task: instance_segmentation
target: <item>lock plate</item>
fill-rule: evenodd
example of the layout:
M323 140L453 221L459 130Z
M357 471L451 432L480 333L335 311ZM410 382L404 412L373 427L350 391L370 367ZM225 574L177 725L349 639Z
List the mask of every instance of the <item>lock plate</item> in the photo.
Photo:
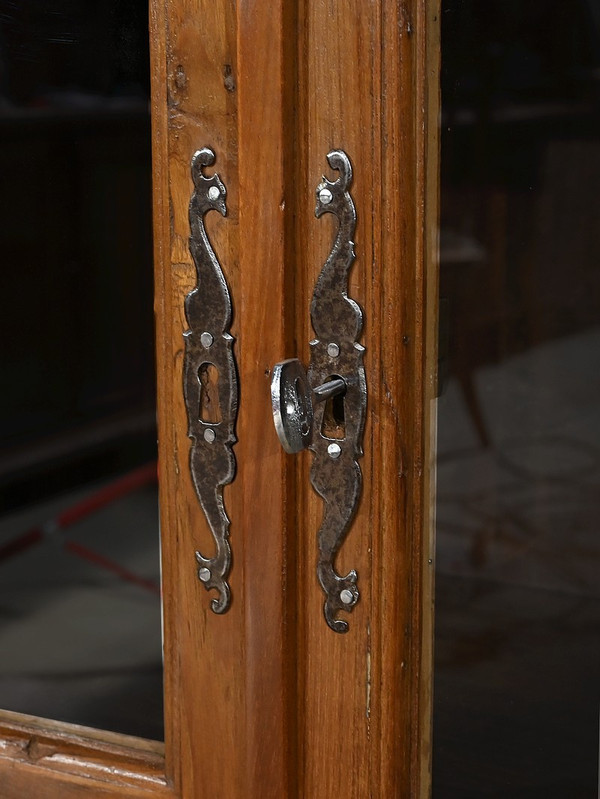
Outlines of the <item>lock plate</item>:
M316 337L311 343L311 356L307 379L311 386L320 386L335 377L344 380L345 390L336 419L335 406L329 419L327 403L318 403L314 409L313 433L310 448L314 455L311 476L312 485L324 502L323 516L318 535L319 558L317 570L318 578L325 595L324 613L327 624L336 632L348 632L348 622L337 618L338 611L352 611L358 600L357 572L353 569L343 576L335 572L335 560L355 515L361 491L362 475L357 459L363 455L362 442L366 410L367 392L363 359L364 349L358 341L362 328L363 317L361 307L348 296L349 273L355 258L353 242L356 224L356 211L349 190L352 179L352 164L343 150L333 150L326 157L331 168L340 172L335 182L324 177L316 190L315 215L334 214L339 224L331 251L316 283L311 305L311 320Z
M184 333L185 346L184 367L184 396L188 419L188 434L192 441L190 453L190 472L197 496L214 538L216 553L208 558L196 550L198 577L207 590L216 589L219 595L211 600L211 609L220 615L229 609L231 597L228 579L231 563L231 550L229 542L229 522L223 502L223 486L231 482L235 474L235 458L231 449L234 443L238 400L237 372L233 351L233 339L229 332L232 310L228 286L206 232L204 215L213 209L226 216L226 188L217 173L207 177L203 172L204 166L211 166L215 160L214 152L207 147L194 153L191 169L194 186L189 208L190 236L189 245L196 269L197 285L185 298L185 312L190 329Z
M324 613L327 624L338 633L348 632L348 622L337 617L339 610L352 611L358 600L357 573L354 569L344 576L336 572L334 563L355 515L361 492L362 476L357 460L361 455L367 396L363 359L364 349L358 341L362 327L362 309L348 294L349 272L355 257L353 240L356 223L355 207L348 190L352 179L352 168L347 156L342 150L333 150L326 156L330 166L341 174L333 182L324 177L316 190L317 202L314 215L333 214L339 222L331 251L316 283L311 304L311 319L316 338L310 342L311 356L308 374L296 358L275 365L272 375L271 396L275 427L281 443L287 453L296 453L308 447L314 454L311 476L312 485L324 502L323 518L318 533L319 556L317 570L318 579L325 594Z

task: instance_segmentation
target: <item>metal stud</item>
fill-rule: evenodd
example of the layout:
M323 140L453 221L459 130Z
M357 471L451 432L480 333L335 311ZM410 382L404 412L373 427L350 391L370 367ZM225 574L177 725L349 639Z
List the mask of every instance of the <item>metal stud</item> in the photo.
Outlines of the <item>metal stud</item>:
M352 603L354 599L354 595L351 591L347 589L343 589L340 593L340 599L344 604L348 605Z
M332 443L327 446L327 451L329 455L332 459L336 459L340 457L342 451L340 445L336 443Z

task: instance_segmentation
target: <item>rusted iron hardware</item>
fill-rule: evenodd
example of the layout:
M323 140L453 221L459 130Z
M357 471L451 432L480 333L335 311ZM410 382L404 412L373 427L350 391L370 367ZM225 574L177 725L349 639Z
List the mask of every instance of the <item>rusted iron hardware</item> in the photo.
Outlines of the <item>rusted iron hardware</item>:
M230 606L231 596L228 579L231 563L229 536L230 523L223 503L223 487L233 480L235 473L235 457L231 448L236 440L235 434L238 400L237 376L232 337L229 333L232 315L232 305L227 283L207 235L204 223L204 215L213 209L226 216L226 189L217 172L210 176L204 175L204 168L215 163L215 153L207 146L194 154L190 165L194 188L189 207L190 238L189 245L197 272L197 285L185 298L185 313L190 329L184 333L185 346L184 367L184 396L188 419L188 434L192 441L190 453L190 471L197 496L215 541L216 553L212 558L195 551L199 579L207 590L216 589L219 595L211 600L211 609L218 614L226 612Z
M336 572L334 563L354 517L361 492L362 476L358 461L361 455L367 396L363 359L364 349L358 342L362 328L363 315L360 306L348 296L348 277L354 258L355 207L348 190L352 179L352 164L344 151L335 149L326 156L330 167L340 173L334 182L324 177L317 187L315 215L333 214L339 223L332 248L316 283L311 304L311 319L316 338L310 342L311 357L307 375L297 358L276 365L273 371L271 390L275 426L283 447L289 452L298 452L308 447L314 454L311 476L311 483L324 502L323 518L318 533L319 556L317 570L318 579L325 594L324 615L330 628L339 633L348 632L348 622L337 618L338 611L352 611L358 600L357 573L354 569L343 577Z

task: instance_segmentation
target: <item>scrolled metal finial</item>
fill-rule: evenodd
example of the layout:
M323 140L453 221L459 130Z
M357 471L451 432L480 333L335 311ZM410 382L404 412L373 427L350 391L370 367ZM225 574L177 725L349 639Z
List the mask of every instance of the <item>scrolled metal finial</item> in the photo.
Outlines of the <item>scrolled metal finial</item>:
M217 173L209 176L204 173L204 167L214 165L215 152L206 146L194 154L190 163L194 188L189 207L190 238L189 245L196 269L197 285L185 298L185 313L190 329L184 333L185 347L183 382L184 396L188 419L188 435L192 441L190 453L190 472L197 496L214 538L216 554L208 558L196 551L195 555L198 566L198 578L207 590L215 589L219 596L211 600L211 609L218 614L226 612L230 606L231 595L228 577L231 565L231 548L228 540L230 523L223 503L223 487L233 481L235 473L235 459L232 448L236 440L235 433L238 399L237 373L233 349L233 339L229 332L233 312L227 283L207 235L204 223L204 215L213 209L226 216L226 187Z
M352 165L346 153L342 150L332 150L327 155L327 162L331 168L339 172L339 175L335 182L343 192L351 185L353 177Z
M192 175L193 179L196 177L201 177L208 179L202 173L202 166L211 166L215 163L216 157L214 151L208 147L204 147L194 153L191 160L192 170Z

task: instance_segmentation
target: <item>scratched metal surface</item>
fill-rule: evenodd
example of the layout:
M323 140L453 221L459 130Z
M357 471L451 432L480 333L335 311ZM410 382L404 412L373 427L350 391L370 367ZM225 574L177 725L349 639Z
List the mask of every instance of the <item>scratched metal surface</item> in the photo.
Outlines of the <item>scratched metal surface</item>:
M342 150L333 150L326 156L330 167L340 172L335 182L324 177L317 187L315 215L320 217L329 212L339 220L339 227L330 253L317 280L311 304L311 319L316 338L311 343L311 358L308 373L309 384L313 387L323 384L334 375L342 377L346 384L344 403L344 439L330 438L323 433L323 417L326 403L316 403L314 409L314 431L310 448L314 455L311 476L312 485L324 502L323 516L318 535L319 558L318 565L318 579L325 594L324 613L327 623L335 632L348 632L348 622L336 617L339 611L351 611L358 601L357 572L353 570L343 577L336 572L334 562L353 520L361 493L362 475L357 459L362 456L362 441L366 409L366 383L363 362L364 349L357 341L362 329L362 311L359 305L348 296L348 275L355 257L353 240L356 224L356 210L348 190L352 180L352 167L348 157ZM334 442L342 448L339 457L332 458L327 449ZM339 354L331 355L327 351L330 344L339 346Z
M211 530L215 544L215 554L208 557L197 551L198 575L207 590L215 589L219 595L211 601L212 610L220 615L230 607L231 595L228 577L231 565L231 547L228 539L230 523L223 503L223 486L231 482L235 475L235 457L231 448L236 440L235 433L238 399L237 373L233 350L233 337L228 333L233 311L227 283L207 235L204 223L204 215L213 209L226 216L226 189L217 172L209 177L203 173L204 166L211 166L215 160L214 152L207 147L195 152L192 161L192 176L195 188L190 201L189 216L191 234L189 244L197 274L197 285L185 298L185 312L190 328L185 334L184 395L188 418L188 434L192 441L190 456L190 469L197 496ZM199 371L204 364L211 364L218 371L218 399L221 415L220 422L206 422L201 419L202 388Z

